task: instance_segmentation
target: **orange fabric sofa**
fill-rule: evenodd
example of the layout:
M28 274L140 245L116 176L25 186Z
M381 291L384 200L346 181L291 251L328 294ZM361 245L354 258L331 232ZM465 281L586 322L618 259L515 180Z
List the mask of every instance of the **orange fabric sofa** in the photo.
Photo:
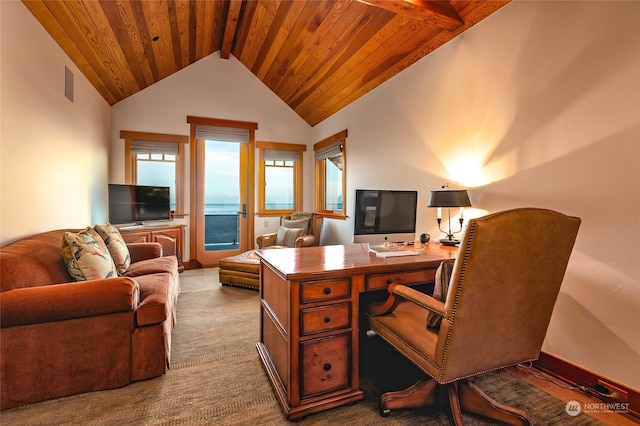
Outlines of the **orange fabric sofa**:
M71 230L56 230L27 237L0 248L0 409L81 393L125 386L130 382L163 375L170 366L171 332L176 320L176 304L180 288L176 256L162 257L162 246L157 243L143 243L127 244L132 263L121 277L74 282L66 269L61 249L64 233Z

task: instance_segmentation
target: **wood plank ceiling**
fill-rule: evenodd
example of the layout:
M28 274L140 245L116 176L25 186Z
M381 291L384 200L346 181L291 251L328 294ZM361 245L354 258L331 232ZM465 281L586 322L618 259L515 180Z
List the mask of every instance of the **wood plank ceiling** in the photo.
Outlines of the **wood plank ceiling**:
M446 1L410 0L312 0L22 0L26 6L111 106L216 51L226 60L232 54L308 123L313 126L338 111L505 5L511 0L456 0Z

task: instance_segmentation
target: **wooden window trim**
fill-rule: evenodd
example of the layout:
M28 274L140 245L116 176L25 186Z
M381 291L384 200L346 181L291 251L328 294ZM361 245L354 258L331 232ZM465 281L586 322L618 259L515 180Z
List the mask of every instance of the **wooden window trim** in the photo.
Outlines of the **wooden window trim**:
M176 210L172 217L180 217L184 216L184 172L185 144L189 144L189 137L182 135L166 134L146 132L128 131L124 130L120 132L120 138L125 140L125 183L130 184L134 184L136 180L136 160L135 155L131 152L132 140L143 140L159 142L169 142L178 144L178 154L176 160Z
M306 145L277 142L256 141L256 146L259 150L259 201L257 214L263 216L278 216L292 213L294 211L301 211L303 206L303 154L307 149ZM266 170L264 160L264 153L266 149L297 151L300 153L300 160L294 162L294 206L292 210L266 210L265 188Z
M343 197L342 204L342 212L323 210L326 203L326 177L324 171L323 164L324 160L315 160L315 199L316 213L323 217L345 220L347 218L346 211L347 194L346 193L346 174L347 166L346 147L347 131L346 129L313 144L314 153L319 150L338 141L343 140L342 161L342 193Z

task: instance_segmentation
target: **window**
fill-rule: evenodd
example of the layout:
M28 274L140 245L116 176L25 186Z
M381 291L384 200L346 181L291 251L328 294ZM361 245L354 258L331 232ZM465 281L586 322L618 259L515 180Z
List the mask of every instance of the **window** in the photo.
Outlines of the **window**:
M259 149L260 179L259 206L259 214L268 215L280 215L290 213L296 210L302 210L302 165L303 153L306 149L305 145L268 142L256 142Z
M134 168L135 184L139 185L160 186L170 186L170 204L172 212L176 210L176 178L175 174L176 170L176 160L177 154L161 153L154 153L147 150L134 150L135 158Z
M316 174L316 192L315 196L316 206L316 211L326 217L346 218L346 202L345 198L346 186L346 143L347 131L345 130L339 133L314 144L314 151Z
M125 140L125 182L129 184L165 186L170 186L171 208L174 213L182 214L183 210L182 195L183 183L183 172L184 144L188 142L188 136L169 135L139 132L121 131L120 137Z

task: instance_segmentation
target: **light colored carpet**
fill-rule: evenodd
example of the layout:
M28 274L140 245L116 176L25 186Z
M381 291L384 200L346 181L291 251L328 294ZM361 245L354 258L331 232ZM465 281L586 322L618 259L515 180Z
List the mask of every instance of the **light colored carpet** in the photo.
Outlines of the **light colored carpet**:
M258 356L255 345L259 338L259 297L257 291L219 285L217 268L186 271L180 275L182 290L178 303L178 321L173 333L172 368L163 376L117 389L78 395L2 411L0 421L2 425L262 425L291 425L283 416ZM420 424L449 425L447 415L429 413L423 410L408 410L393 412L390 417L383 418L378 415L378 398L399 375L391 373L376 375L374 360L394 355L374 342L362 343L368 359L363 365L362 387L365 392L365 399L355 404L308 416L300 424L305 425L416 425ZM480 387L499 401L526 410L534 425L567 424L591 425L599 423L583 413L574 418L566 415L564 403L507 372L487 374L476 381ZM465 415L466 425L495 424ZM412 377L403 377L400 385L411 384Z

